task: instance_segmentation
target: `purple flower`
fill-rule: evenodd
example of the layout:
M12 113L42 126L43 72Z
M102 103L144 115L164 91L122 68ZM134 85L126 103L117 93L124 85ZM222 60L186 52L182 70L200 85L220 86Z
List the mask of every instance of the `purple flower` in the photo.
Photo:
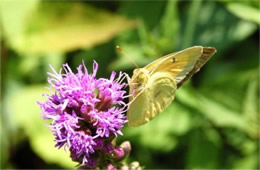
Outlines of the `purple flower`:
M113 149L110 139L122 134L121 130L124 124L127 122L126 117L123 113L128 109L128 105L122 100L127 97L124 88L126 84L121 82L128 75L120 72L119 76L116 80L116 73L112 72L110 79L96 78L96 74L98 69L98 65L94 60L93 67L93 73L89 74L83 62L77 69L77 73L73 73L67 64L63 65L64 74L61 68L58 74L51 66L53 73L49 73L48 83L50 84L50 95L44 94L48 99L43 102L38 102L42 110L43 118L53 120L49 126L55 137L56 145L59 148L64 147L69 149L71 153L71 157L74 161L78 161L86 165L91 168L95 167L97 163L97 156L96 152L107 152Z

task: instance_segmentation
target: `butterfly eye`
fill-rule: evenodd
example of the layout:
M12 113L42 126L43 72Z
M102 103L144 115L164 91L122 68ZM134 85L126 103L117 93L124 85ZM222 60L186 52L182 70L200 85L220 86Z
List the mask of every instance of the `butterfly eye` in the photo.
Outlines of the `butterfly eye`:
M133 74L136 74L137 73L137 69L134 69Z

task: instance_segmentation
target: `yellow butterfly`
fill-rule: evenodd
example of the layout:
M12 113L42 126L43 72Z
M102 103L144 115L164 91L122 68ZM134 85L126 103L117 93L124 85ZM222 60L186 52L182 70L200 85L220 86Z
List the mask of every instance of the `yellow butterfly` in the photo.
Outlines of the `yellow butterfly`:
M129 98L130 106L127 115L128 120L130 126L139 126L148 122L165 109L174 99L176 90L187 80L195 73L199 71L202 66L209 60L214 53L216 53L216 48L210 47L194 46L175 53L172 53L162 57L154 61L143 68L139 68L134 70L133 75L129 83L130 90L130 94L134 94Z

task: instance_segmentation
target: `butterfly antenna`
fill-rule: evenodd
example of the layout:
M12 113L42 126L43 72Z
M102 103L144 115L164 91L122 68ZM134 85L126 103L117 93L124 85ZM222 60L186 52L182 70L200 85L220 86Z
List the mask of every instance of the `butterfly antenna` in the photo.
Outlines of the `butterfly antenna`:
M140 68L138 66L131 57L130 57L121 49L119 45L118 46L117 44L116 49L129 59L136 67L136 68Z

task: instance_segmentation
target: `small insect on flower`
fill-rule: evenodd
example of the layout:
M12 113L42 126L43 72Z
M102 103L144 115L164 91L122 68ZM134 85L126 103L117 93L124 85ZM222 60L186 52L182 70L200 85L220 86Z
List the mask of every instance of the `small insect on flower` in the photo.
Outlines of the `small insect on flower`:
M51 66L53 73L49 73L48 83L50 84L50 95L44 94L47 98L47 100L43 102L38 102L42 110L43 118L52 120L49 126L55 137L56 147L60 148L62 147L69 148L72 160L79 162L92 169L100 164L98 155L107 154L107 148L111 148L111 152L115 149L111 143L112 139L118 135L122 135L121 129L127 121L123 112L127 111L128 105L122 100L126 97L127 92L123 89L127 84L121 82L129 76L125 73L119 73L119 77L116 79L116 73L112 72L110 79L100 78L96 78L96 74L98 69L98 65L94 60L93 67L93 73L89 74L84 62L77 69L77 73L73 73L67 63L63 65L64 74L61 68L58 74Z

